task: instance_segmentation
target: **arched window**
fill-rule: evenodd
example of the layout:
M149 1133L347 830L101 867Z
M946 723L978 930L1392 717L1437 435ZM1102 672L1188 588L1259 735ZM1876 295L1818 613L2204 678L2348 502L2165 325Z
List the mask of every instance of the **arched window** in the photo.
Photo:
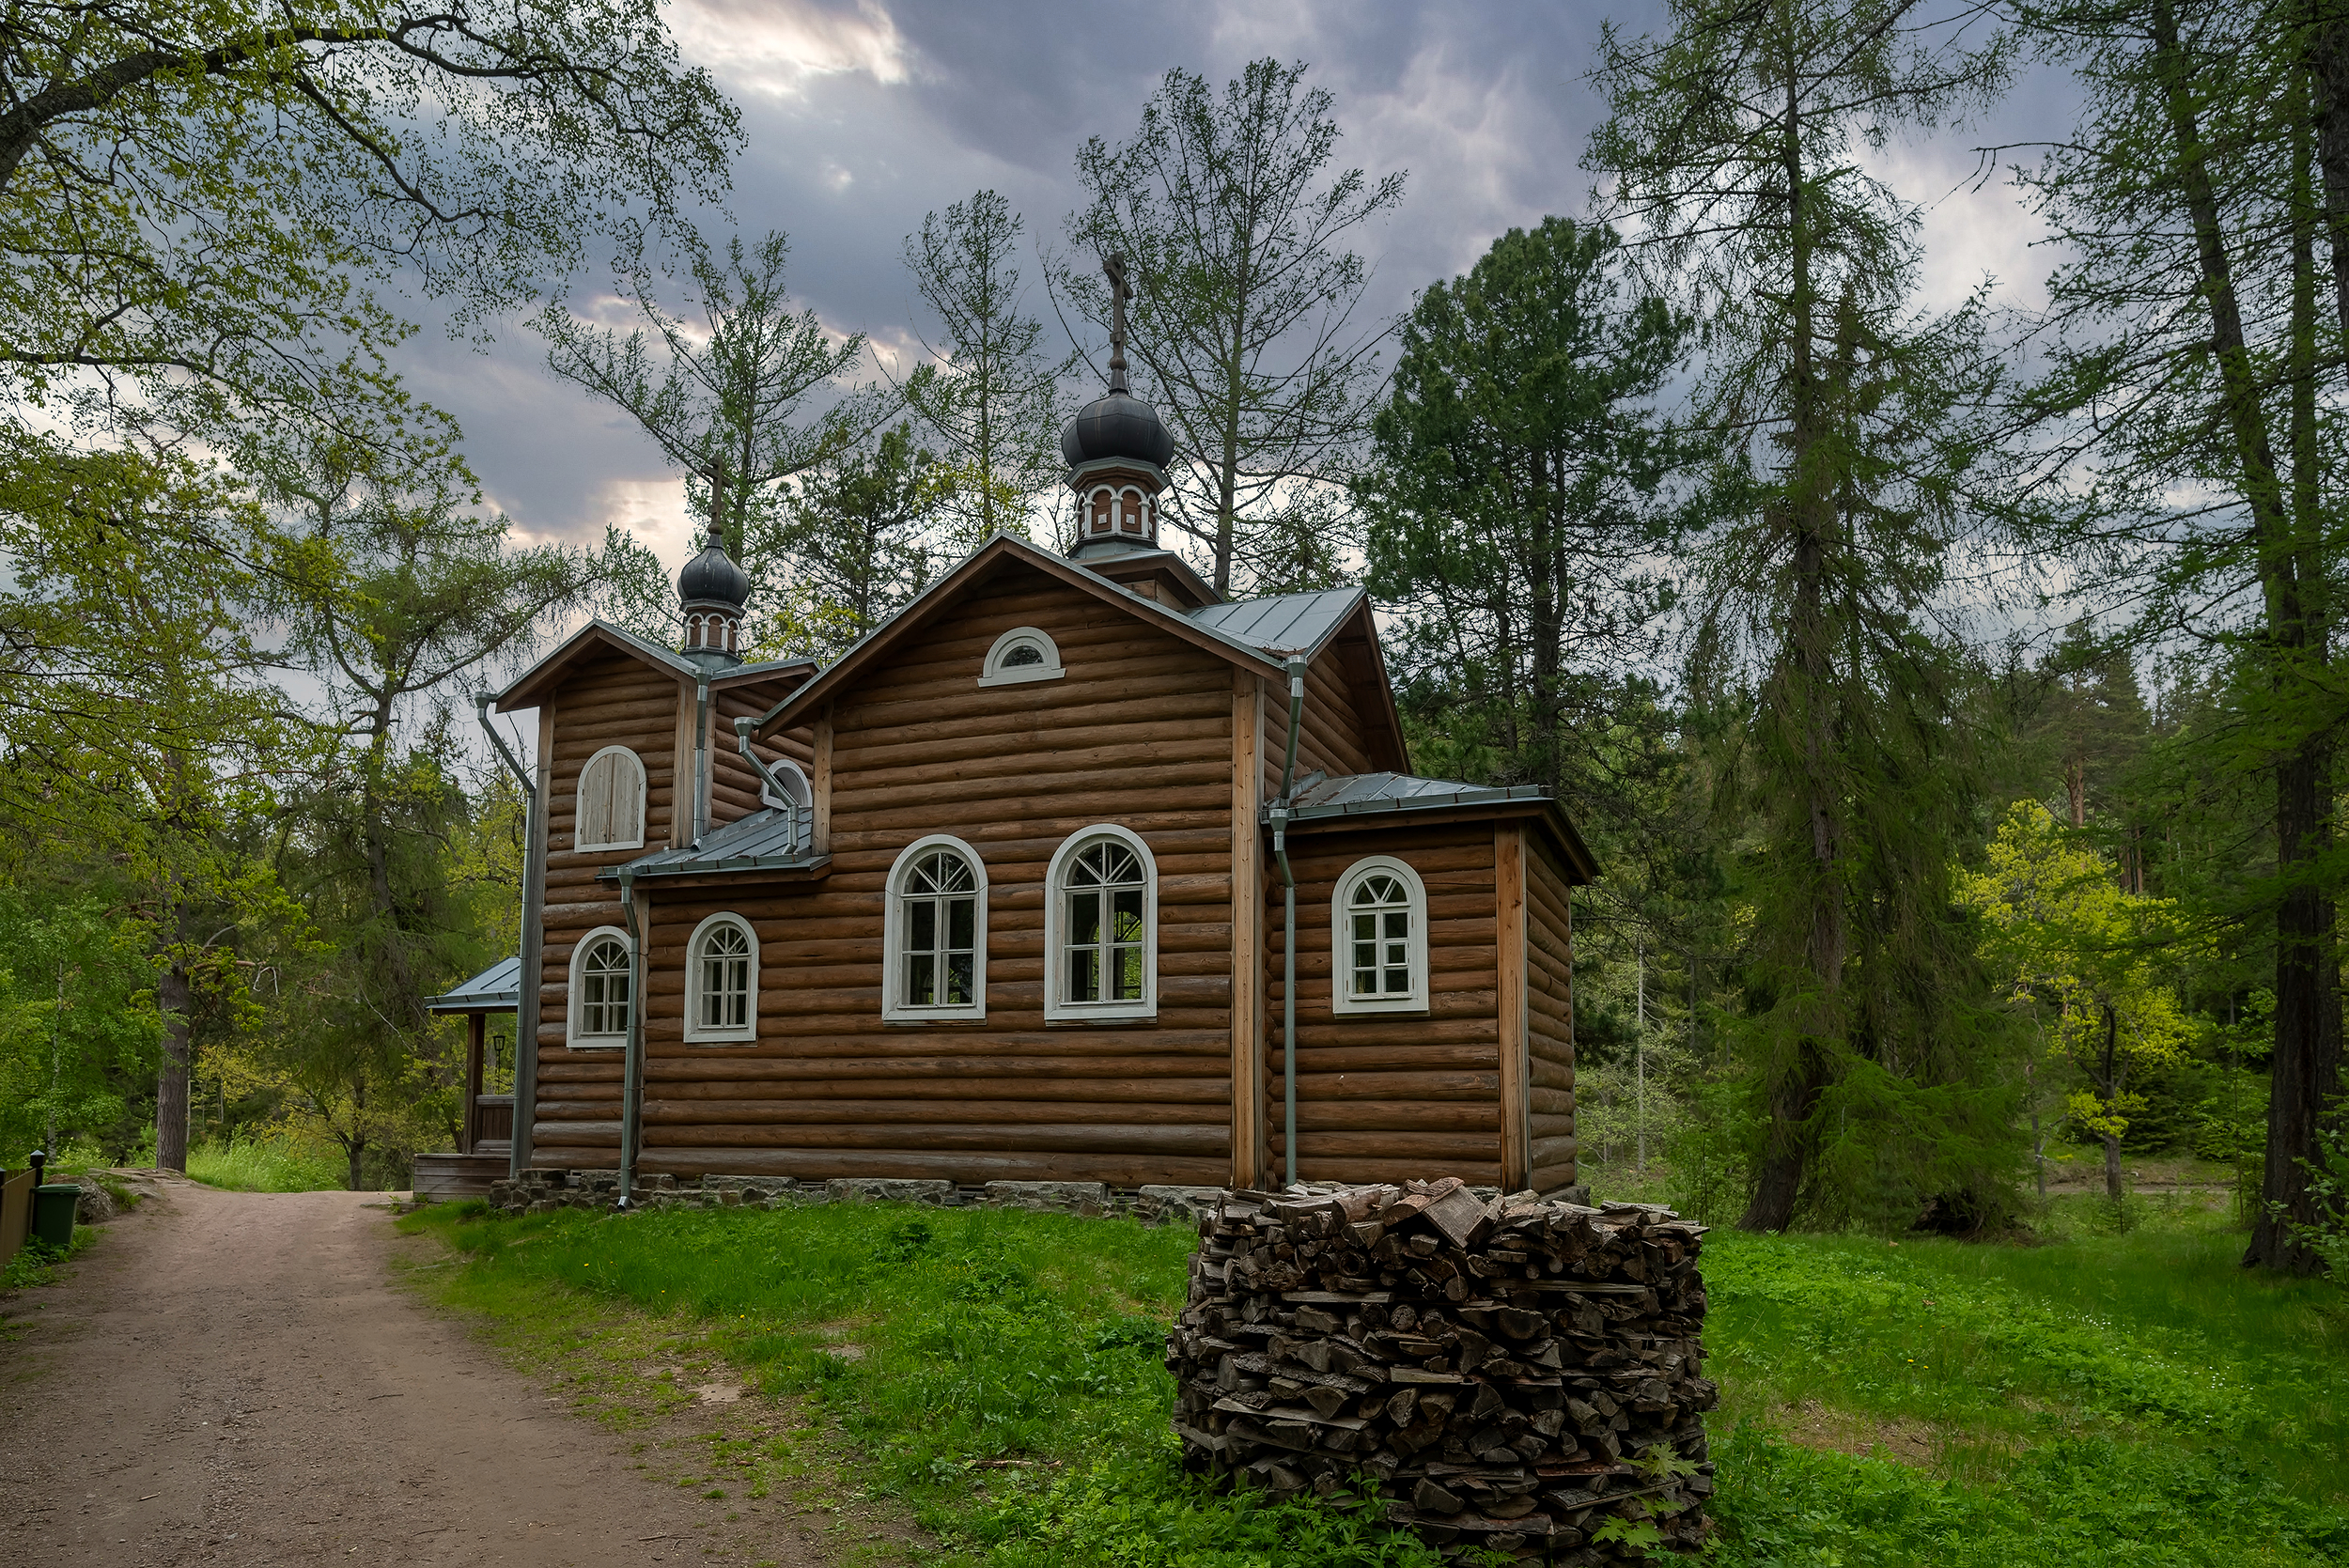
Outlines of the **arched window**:
M1043 630L1031 627L1020 627L1005 632L995 641L986 657L977 684L988 687L1063 678L1065 673L1055 642Z
M930 835L901 851L890 872L885 933L883 1018L894 1021L924 1021L985 1018L988 881L982 861L969 845L947 835Z
M615 928L600 927L582 938L573 949L567 1012L567 1043L575 1048L623 1046L627 1043L633 990L632 955L627 934Z
M598 751L580 771L575 806L574 847L581 851L638 848L644 845L646 789L646 772L640 758L627 747L610 746Z
M1338 880L1332 898L1332 1008L1337 1013L1415 1012L1428 1009L1426 893L1419 875L1400 860L1380 855L1355 862Z
M1147 1018L1156 1016L1157 874L1154 858L1139 835L1114 824L1098 824L1071 836L1055 853L1048 870L1046 917L1048 965L1046 1010L1047 1020Z
M746 1043L756 1039L759 949L755 932L742 917L728 912L708 916L695 928L688 946L685 1039L691 1043Z
M1120 493L1120 528L1125 533L1139 535L1144 531L1144 502L1142 492L1137 489L1128 487Z

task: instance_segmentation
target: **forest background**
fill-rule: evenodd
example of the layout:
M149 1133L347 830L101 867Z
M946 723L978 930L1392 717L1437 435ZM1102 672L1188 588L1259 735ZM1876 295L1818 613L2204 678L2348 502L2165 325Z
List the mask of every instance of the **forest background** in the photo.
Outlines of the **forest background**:
M0 132L0 1154L38 1142L143 1164L264 1138L331 1152L350 1186L401 1184L409 1157L454 1139L459 1034L422 1001L515 948L520 800L473 728L472 699L591 613L672 643L673 588L646 543L617 528L594 548L526 541L485 499L457 422L402 380L419 330L546 365L654 448L753 573L759 651L834 654L996 528L1058 540L1058 427L1100 383L1109 254L1133 272L1135 380L1176 432L1174 527L1202 573L1236 595L1361 581L1379 603L1420 770L1555 789L1608 868L1576 909L1582 1140L1597 1165L1657 1178L1698 1215L1749 1226L1998 1231L2029 1221L2054 1146L2091 1150L2118 1206L2131 1154L2182 1149L2239 1171L2254 1261L2303 1272L2341 1255L2340 654L2331 596L2343 569L2340 443L2349 335L2349 11L2336 6L1682 4L1597 42L1583 208L1506 234L1391 320L1368 307L1377 236L1412 221L1405 171L1350 166L1334 101L1303 64L1263 58L1226 84L1174 67L1136 115L1073 147L1077 206L1032 215L988 189L931 213L900 247L920 352L883 354L793 298L786 235L738 232L726 210L742 116L641 0L557 0L433 11L7 5ZM1981 179L2055 247L2045 299L1927 300L1926 203L1902 150L1976 142L2020 71L2072 86L2077 123L2055 143L1981 152Z

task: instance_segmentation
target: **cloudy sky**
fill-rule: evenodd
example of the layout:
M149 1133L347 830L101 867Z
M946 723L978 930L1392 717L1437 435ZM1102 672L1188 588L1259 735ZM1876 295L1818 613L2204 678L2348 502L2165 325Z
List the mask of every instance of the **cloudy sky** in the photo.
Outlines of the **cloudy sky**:
M1578 158L1601 107L1586 78L1606 6L1518 0L1372 0L1134 5L1032 0L673 0L670 14L687 59L708 67L743 109L749 147L736 168L732 215L748 235L781 227L792 236L792 288L832 327L897 345L926 325L898 253L924 213L991 186L1026 215L1031 240L1057 241L1062 218L1077 204L1073 154L1088 134L1125 139L1161 73L1179 64L1220 83L1264 54L1311 64L1309 80L1334 92L1346 165L1409 172L1404 207L1362 243L1377 267L1371 304L1381 318L1400 312L1426 281L1463 271L1506 227L1584 211L1589 183ZM545 373L540 344L516 330L483 353L427 341L407 368L417 389L461 417L476 470L525 536L591 541L612 521L632 527L674 565L688 553L679 481L632 427ZM1888 153L1887 172L1930 208L1928 288L1952 295L1993 272L2026 293L2042 262L2007 192L1958 193L1983 134L1968 132ZM1649 7L1626 0L1610 13L1634 31L1646 26ZM580 279L577 303L595 309L596 279ZM2008 140L2038 93L1999 128ZM1050 319L1039 288L1032 307Z

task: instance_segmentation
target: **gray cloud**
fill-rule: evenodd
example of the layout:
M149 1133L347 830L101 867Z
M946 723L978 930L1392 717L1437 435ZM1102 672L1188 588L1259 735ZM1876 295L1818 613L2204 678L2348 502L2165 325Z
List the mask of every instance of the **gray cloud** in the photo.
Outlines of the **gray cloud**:
M1052 242L1077 197L1072 158L1085 136L1126 137L1163 70L1178 63L1221 82L1264 54L1312 63L1311 80L1335 92L1346 163L1411 175L1402 213L1363 241L1378 266L1370 305L1380 318L1407 309L1417 287L1464 269L1506 227L1583 209L1590 181L1577 162L1603 106L1586 79L1603 13L1591 8L1502 0L1174 7L987 0L685 0L672 14L688 58L708 66L742 105L750 147L737 167L732 214L747 234L779 226L793 237L793 288L832 326L897 343L923 321L898 248L926 212L991 185L1024 211L1033 239ZM538 342L517 327L483 353L421 338L404 367L416 388L463 420L469 453L494 498L530 536L592 541L609 520L630 524L674 562L689 552L677 478L631 427L546 373ZM1936 291L1962 287L1986 268L2015 279L2029 231L2002 191L1950 205L1934 224ZM1917 196L1937 196L1972 163L1972 137L1911 150L1896 165L1918 179ZM1633 28L1648 25L1642 6L1617 14ZM597 280L577 280L584 303Z

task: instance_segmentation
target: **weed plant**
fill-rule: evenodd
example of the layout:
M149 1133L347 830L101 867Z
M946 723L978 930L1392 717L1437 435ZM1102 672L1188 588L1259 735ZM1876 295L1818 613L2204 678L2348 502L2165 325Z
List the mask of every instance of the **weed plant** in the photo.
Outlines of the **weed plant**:
M186 1173L194 1180L211 1187L239 1191L285 1192L342 1189L347 1184L347 1164L337 1156L315 1150L285 1139L241 1139L224 1143L210 1143L189 1150Z
M2213 1215L2154 1211L2120 1235L2079 1223L2075 1238L2038 1247L1714 1233L1705 1254L1720 1488L1711 1510L1722 1529L1707 1558L1723 1568L2092 1568L2349 1564L2349 1293L2326 1281L2275 1281L2238 1269L2239 1238ZM444 1285L453 1301L521 1322L552 1292L571 1291L676 1319L774 1392L802 1395L843 1430L870 1464L867 1485L905 1499L953 1563L1012 1568L1413 1568L1434 1561L1423 1546L1376 1528L1376 1502L1334 1509L1212 1494L1182 1475L1166 1424L1174 1386L1159 1363L1164 1327L1182 1301L1189 1233L1025 1212L860 1206L489 1219L474 1203L420 1216L469 1260Z

